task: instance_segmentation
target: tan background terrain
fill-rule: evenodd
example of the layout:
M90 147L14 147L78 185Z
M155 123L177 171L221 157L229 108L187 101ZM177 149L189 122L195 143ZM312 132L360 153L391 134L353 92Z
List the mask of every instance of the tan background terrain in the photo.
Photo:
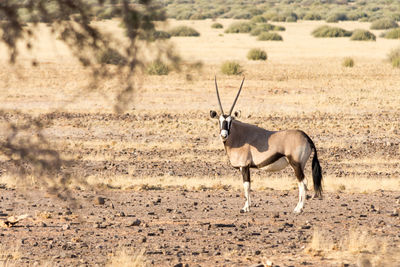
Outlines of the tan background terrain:
M261 42L247 34L224 34L223 30L211 29L212 20L199 21L170 21L167 28L179 24L192 26L201 33L201 37L176 37L171 39L184 61L204 63L201 72L191 71L192 80L188 81L185 73L172 72L167 76L138 75L134 100L124 114L113 114L114 97L119 85L117 80L103 81L95 91L85 90L90 82L90 73L79 65L62 43L50 35L43 24L34 47L35 57L22 50L17 66L8 66L5 47L1 47L0 94L0 108L5 111L4 116L13 121L22 121L24 117L15 111L51 118L51 125L44 130L45 135L68 163L66 167L71 176L95 186L108 200L102 211L91 200L96 194L77 182L72 185L84 208L70 214L63 209L70 204L60 202L60 212L44 200L42 191L32 192L25 201L2 188L0 211L7 214L29 213L36 219L25 222L35 234L25 232L23 227L2 230L2 240L18 249L14 260L28 264L38 261L67 265L73 263L103 264L124 245L134 252L144 250L143 261L156 264L195 263L206 265L245 265L272 258L277 265L298 265L305 261L317 266L324 260L326 264L355 263L359 257L378 255L372 262L393 256L392 263L400 262L391 249L399 246L398 216L393 213L400 208L399 124L400 106L399 90L400 70L394 68L385 60L389 51L399 45L399 41L377 38L376 42L351 41L347 38L315 38L309 33L324 22L277 23L287 28L282 34L284 42ZM297 217L290 214L296 203L297 184L291 169L272 174L259 171L252 171L255 207L249 216L237 213L244 201L241 195L241 178L237 170L230 167L219 138L217 123L209 118L209 109L218 110L213 78L217 75L223 106L229 109L243 76L226 76L220 73L220 65L224 60L238 60L245 70L246 80L236 108L242 111L242 120L272 130L299 128L308 133L316 145L324 176L325 200L308 200L304 213ZM46 248L56 255L62 250L63 239L54 237L54 245L48 249L49 240L39 237L49 230L59 233L65 223L70 225L65 234L71 239L72 232L83 232L80 241L58 257L44 255L39 248ZM365 236L365 243L384 243L388 250L340 245L352 231ZM1 157L0 182L12 189L19 181L9 170L9 161ZM262 48L268 52L268 60L264 62L247 61L246 54L250 48ZM116 216L120 211L136 216L143 222L139 228L129 228L126 216ZM123 35L117 21L97 22L105 30ZM349 30L369 27L369 23L343 22L338 25ZM118 235L133 236L128 246L117 237L103 237L114 232ZM356 60L353 68L342 67L342 60L349 56ZM103 212L105 228L94 227L92 222L100 220L97 212ZM17 191L35 186L35 177L18 187ZM212 227L227 229L229 238L215 233ZM186 243L176 250L183 251L179 256L175 250L176 243L161 247L170 241ZM8 129L3 118L1 136L6 136ZM32 57L39 61L37 68L30 65ZM110 243L104 250L93 244ZM226 28L232 20L218 20ZM281 251L289 247L295 258ZM136 241L149 233L146 243ZM211 247L198 244L203 237ZM94 238L90 231L98 232L100 240ZM50 227L43 229L39 217ZM15 255L4 247L4 255ZM333 236L329 241L322 239L326 234ZM89 244L87 249L80 249L83 242ZM323 240L324 249L314 241ZM175 236L176 231L181 232L182 239ZM299 231L305 232L303 239L299 238ZM306 176L310 178L311 174L307 165ZM29 205L39 205L34 212ZM108 207L111 200L117 209ZM218 222L235 225L218 226ZM47 211L51 216L38 216ZM162 228L163 234L153 234ZM92 257L101 251L102 257ZM71 249L76 257L70 256Z

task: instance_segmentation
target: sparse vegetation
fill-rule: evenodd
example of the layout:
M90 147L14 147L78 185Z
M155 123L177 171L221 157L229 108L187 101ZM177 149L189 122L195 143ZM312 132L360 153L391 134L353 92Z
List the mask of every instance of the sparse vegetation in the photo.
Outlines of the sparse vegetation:
M333 27L326 25L322 26L321 26L315 29L312 33L313 36L319 38L325 38L342 37L346 37L351 36L352 32L350 31L348 31L338 27Z
M146 69L147 74L152 75L168 75L170 70L168 66L163 62L160 60L155 60L148 65Z
M345 67L352 67L354 66L354 62L353 58L349 57L346 57L343 61L342 65Z
M102 64L121 65L122 65L126 64L126 60L118 51L114 49L109 48L101 51L99 53L97 57L97 61Z
M250 32L252 28L252 24L248 22L234 22L236 23L232 23L225 31L225 33L248 33Z
M347 15L344 13L334 13L330 15L326 18L326 22L331 23L335 23L339 21L342 21L347 20Z
M355 41L374 41L376 40L376 36L372 33L367 30L361 29L357 29L355 30L354 30L351 36L350 40Z
M390 63L391 61L392 66L398 68L400 67L400 47L394 49L392 49L388 55L388 59Z
M253 49L252 49L248 52L247 57L250 60L263 60L263 61L267 60L267 54L264 50L256 48L255 48Z
M220 23L213 23L211 26L211 28L220 29L224 28L222 27L224 26Z
M383 18L385 19L380 19L372 22L370 29L378 30L394 28L397 28L398 26L397 22L391 19Z
M267 32L263 32L258 36L257 40L262 41L283 41L283 37L276 33Z
M239 75L243 73L243 69L241 65L238 62L234 61L225 61L221 66L221 71L223 74L230 75Z
M200 36L200 33L193 28L191 27L186 26L182 25L184 26L179 26L175 27L169 31L169 33L171 36L180 37L195 37Z
M382 37L389 39L400 39L400 28L395 28L397 29L392 29L382 34Z

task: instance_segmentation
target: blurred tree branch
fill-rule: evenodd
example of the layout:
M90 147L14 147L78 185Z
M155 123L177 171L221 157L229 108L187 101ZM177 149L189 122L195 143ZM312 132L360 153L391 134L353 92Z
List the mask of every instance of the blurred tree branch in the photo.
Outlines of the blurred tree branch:
M32 41L39 23L46 23L56 37L64 42L83 66L91 71L92 81L87 90L96 90L98 83L103 79L117 79L121 81L115 106L115 112L123 112L127 104L131 101L135 86L134 76L139 69L143 70L146 64L139 56L140 52L154 41L151 34L146 34L156 31L154 21L164 21L166 18L164 10L150 0L141 0L135 1L119 0L4 0L0 2L0 40L8 47L10 64L16 64L19 55L18 44L23 43L29 50L34 45ZM13 122L8 113L1 111L0 115L3 121L8 122L9 130L5 140L0 140L0 153L6 156L16 167L20 176L34 175L40 178L44 185L48 186L52 183L45 179L61 178L65 183L69 179L68 174L62 172L63 161L58 153L46 139L42 133L45 126L50 123L48 119L37 118L17 112L17 116L24 119ZM98 29L92 21L99 12L105 9L114 17L119 18L125 29L127 41L122 42L111 34L107 34ZM179 66L179 57L168 47L159 46L154 52L159 58L163 57L172 62L175 67ZM105 52L111 52L118 57L114 67L107 67L107 61L99 60L99 55ZM57 192L65 189L63 182L58 186ZM35 67L38 62L32 62Z

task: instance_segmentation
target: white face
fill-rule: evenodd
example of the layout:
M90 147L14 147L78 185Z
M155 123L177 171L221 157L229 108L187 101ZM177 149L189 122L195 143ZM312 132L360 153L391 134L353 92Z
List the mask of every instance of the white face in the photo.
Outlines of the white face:
M219 118L220 126L220 136L223 141L226 141L229 135L231 126L232 118L231 116L222 115L221 114Z

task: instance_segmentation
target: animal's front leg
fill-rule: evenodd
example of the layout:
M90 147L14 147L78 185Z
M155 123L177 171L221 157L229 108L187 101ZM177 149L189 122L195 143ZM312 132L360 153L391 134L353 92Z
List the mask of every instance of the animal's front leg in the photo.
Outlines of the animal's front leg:
M250 189L251 191L250 184L250 168L248 167L241 167L240 169L242 174L243 180L244 193L246 200L244 207L239 211L242 213L251 211L250 210L251 201L250 196Z
M299 201L297 205L294 210L295 211L293 212L298 214L302 212L305 203L306 195L306 184L304 182L304 180L300 182L298 182L299 190Z

